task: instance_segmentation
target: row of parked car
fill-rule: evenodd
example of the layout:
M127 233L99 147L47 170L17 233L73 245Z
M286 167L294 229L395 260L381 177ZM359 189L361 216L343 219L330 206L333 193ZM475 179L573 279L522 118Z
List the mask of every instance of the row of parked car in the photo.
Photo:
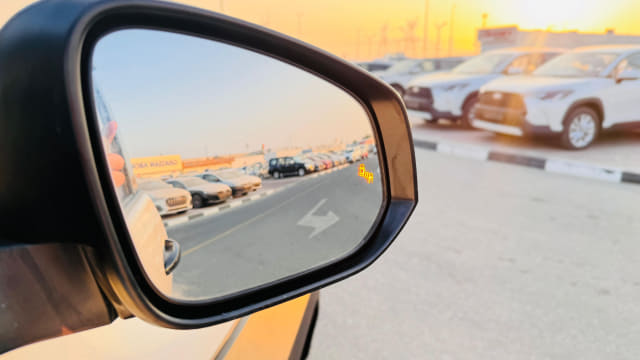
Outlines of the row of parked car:
M606 45L577 48L570 51L548 48L512 48L486 52L462 63L450 71L423 75L411 80L403 97L410 116L434 123L443 118L458 122L465 126L513 136L552 136L558 139L565 148L574 150L587 148L596 140L601 131L609 129L631 129L640 127L640 49L639 45Z
M152 200L161 216L183 213L193 208L200 208L212 204L222 203L233 197L241 197L262 187L262 180L260 176L250 175L248 168L243 170L237 169L228 169L213 171L208 171L163 179L143 179L138 181L138 188L146 193ZM368 158L370 150L375 151L375 146L357 145L340 152L314 153L306 153L291 157L280 157L269 159L268 174L276 179L291 175L303 176L309 173L320 171L344 164L356 162Z
M258 189L262 186L262 180L256 176L247 175L238 170L231 169L215 172L207 172L160 180L141 180L137 186L152 199L161 216L185 212L193 208L199 208L211 204L222 203L232 197L240 197Z
M348 147L343 151L335 151L323 153L303 153L297 156L276 157L269 160L269 167L268 171L269 175L276 179L282 178L286 176L303 176L307 174L328 169L348 163L353 163L368 158L370 152L375 152L375 146L358 145Z

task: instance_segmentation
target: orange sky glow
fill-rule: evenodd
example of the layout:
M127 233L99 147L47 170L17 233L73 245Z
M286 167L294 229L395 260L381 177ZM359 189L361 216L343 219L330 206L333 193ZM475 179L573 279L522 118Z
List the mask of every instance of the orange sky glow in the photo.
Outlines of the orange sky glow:
M271 0L267 1L245 0L179 0L180 3L216 11L267 27L298 38L350 60L370 59L392 52L402 52L411 57L426 56L470 55L477 53L479 49L476 43L476 30L482 26L482 14L487 14L486 23L488 27L516 25L523 29L550 29L556 31L577 30L583 32L602 33L610 27L620 34L640 34L640 24L632 14L640 12L640 2L632 0L538 0L534 2L526 0L320 0L313 1L295 0ZM15 12L33 1L27 0L14 0L0 8L0 24L4 24ZM425 3L429 3L427 52L423 48ZM437 36L436 25L443 25L440 37L440 50L436 52ZM453 29L453 40L451 50L449 44L450 30ZM453 27L450 27L454 5Z

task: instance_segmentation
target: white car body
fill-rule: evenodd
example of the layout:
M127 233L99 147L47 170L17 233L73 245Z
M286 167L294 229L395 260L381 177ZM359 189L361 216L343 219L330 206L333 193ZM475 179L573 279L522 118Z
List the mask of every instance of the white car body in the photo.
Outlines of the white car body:
M140 190L145 192L152 200L156 208L161 216L169 215L185 211L192 209L191 194L185 190L173 187L161 181L145 181L139 183L138 186Z
M520 126L502 124L482 119L474 114L472 122L474 127L505 134L522 136L538 128L540 134L546 129L550 133L561 133L564 129L564 122L569 111L580 105L588 105L597 108L601 114L601 129L607 129L617 125L629 125L640 121L639 101L640 95L640 80L627 80L618 82L614 75L619 64L630 56L640 56L640 45L618 45L578 48L564 55L569 56L574 53L597 53L616 54L616 58L597 75L586 77L568 77L533 75L497 79L489 83L481 89L481 95L501 96L513 94L520 96L524 102L526 114ZM486 106L480 101L476 112L482 111ZM553 98L552 94L560 94Z
M409 83L414 79L425 74L432 74L450 70L457 65L464 61L465 58L430 58L426 59L409 59L398 62L385 71L377 72L375 75L396 89L402 96L407 88Z
M348 162L353 163L361 160L363 155L361 150L357 147L353 147L355 148L348 148L345 152L345 156Z
M435 120L442 118L456 120L462 117L465 103L477 94L481 87L498 78L507 77L506 71L515 60L527 55L548 54L552 56L559 53L563 50L544 48L509 48L486 52L480 56L502 54L504 57L491 72L479 73L461 73L456 70L478 57L473 58L455 68L451 71L424 75L416 78L409 82L405 98L409 117L425 120ZM412 98L412 94L418 94L420 89L429 89L433 100L430 110L424 110L415 105L415 99Z

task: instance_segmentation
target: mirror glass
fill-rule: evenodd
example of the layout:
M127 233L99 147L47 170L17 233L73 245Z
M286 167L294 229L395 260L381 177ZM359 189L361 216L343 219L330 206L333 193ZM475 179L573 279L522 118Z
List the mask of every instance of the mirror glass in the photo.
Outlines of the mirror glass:
M146 29L127 29L111 33L100 39L94 48L91 72L94 102L114 186L140 261L148 277L161 292L175 299L196 300L211 299L270 283L338 260L358 248L374 226L384 200L376 145L368 113L359 102L344 90L319 77L292 65L246 49L193 36Z

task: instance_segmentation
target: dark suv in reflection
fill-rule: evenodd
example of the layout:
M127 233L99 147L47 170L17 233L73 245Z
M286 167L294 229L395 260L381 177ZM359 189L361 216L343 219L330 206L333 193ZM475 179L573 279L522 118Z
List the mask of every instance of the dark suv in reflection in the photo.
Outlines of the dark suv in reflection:
M277 157L269 160L269 168L268 173L274 178L278 179L288 175L292 175L303 176L308 173L313 171L315 167L313 163L309 161L305 161L301 159L294 157Z

